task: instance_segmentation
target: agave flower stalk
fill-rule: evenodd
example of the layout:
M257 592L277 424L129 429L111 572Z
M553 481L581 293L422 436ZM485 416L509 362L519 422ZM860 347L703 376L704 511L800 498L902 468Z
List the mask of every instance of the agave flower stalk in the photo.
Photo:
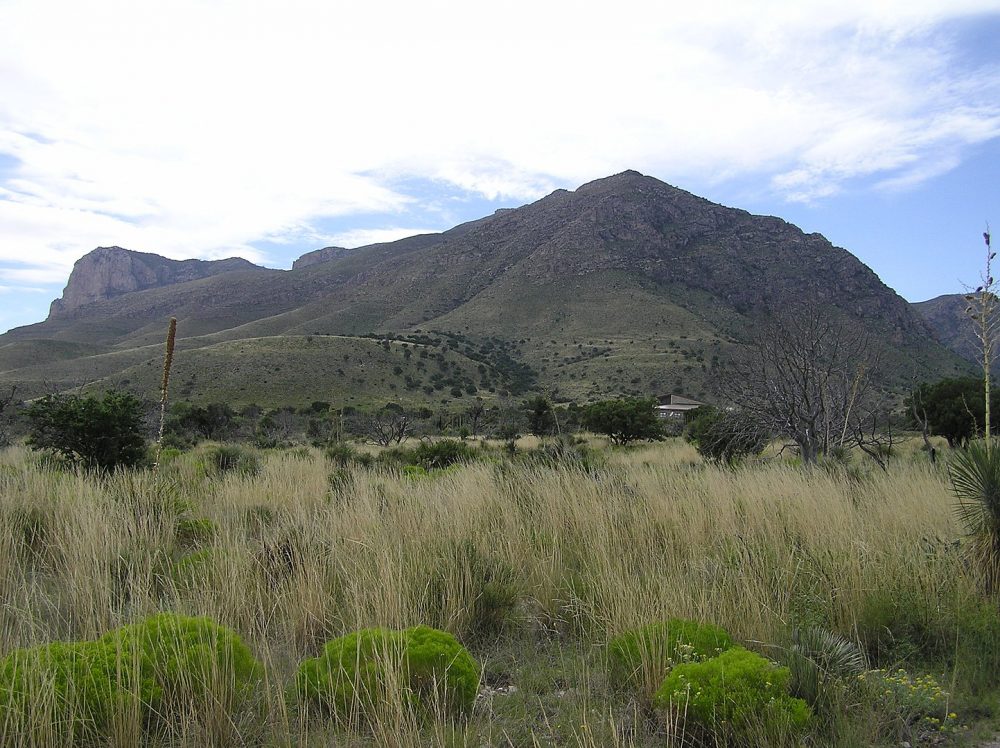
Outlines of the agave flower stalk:
M991 367L994 354L994 346L997 335L1000 330L1000 315L998 315L998 288L992 273L991 266L996 254L991 248L991 235L988 224L983 234L986 250L985 271L981 277L981 284L972 292L965 295L967 305L965 311L974 324L974 329L982 357L985 405L985 420L984 429L985 445L988 452L991 447Z
M165 425L166 408L168 397L168 389L175 345L176 330L177 322L176 318L171 317L168 326L164 364L161 385L160 418L157 440L156 457L154 464L154 470L158 468L159 464Z

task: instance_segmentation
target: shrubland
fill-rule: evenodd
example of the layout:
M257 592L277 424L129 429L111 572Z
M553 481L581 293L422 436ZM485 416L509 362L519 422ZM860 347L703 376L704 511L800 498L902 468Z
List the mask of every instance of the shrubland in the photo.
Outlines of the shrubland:
M88 471L68 468L18 446L0 452L0 745L9 746L103 744L200 745L898 745L970 740L972 726L993 718L1000 675L1000 620L997 593L971 562L945 467L905 449L884 470L839 459L806 467L786 458L729 466L705 463L692 446L678 439L627 448L563 439L530 440L503 446L402 447L402 461L372 447L262 449L207 444L188 451L164 450L158 470ZM157 668L143 669L142 628L157 620L174 622L172 663L219 662L181 682L208 684L174 705L173 718L154 701ZM205 642L226 642L222 661L205 658ZM97 712L78 697L98 693Z

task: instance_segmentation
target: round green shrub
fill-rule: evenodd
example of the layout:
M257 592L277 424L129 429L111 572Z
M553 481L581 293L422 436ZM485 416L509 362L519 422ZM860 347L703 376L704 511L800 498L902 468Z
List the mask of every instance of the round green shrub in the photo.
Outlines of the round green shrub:
M714 657L733 647L734 643L727 631L715 625L691 620L675 618L664 622L658 622L625 632L611 640L608 645L608 652L613 672L620 678L632 681L646 679L658 684L671 668L680 663L699 661Z
M327 642L320 657L303 660L296 675L296 689L303 699L320 704L338 718L348 720L355 715L364 715L394 696L413 708L460 713L470 709L478 691L480 668L466 649L449 633L425 626L418 626L401 631L378 628L364 629Z
M96 641L58 642L13 652L0 661L0 725L9 737L14 737L37 717L36 703L53 705L51 731L61 743L73 736L79 741L107 735L117 715L138 714L146 727L164 723L173 715L188 715L189 709L220 701L230 705L247 695L263 671L236 633L207 619L163 613L138 623L112 630Z
M729 731L735 736L751 733L759 735L805 728L812 713L806 702L789 694L790 670L785 667L778 667L762 656L738 646L727 650L718 656L703 661L678 664L671 671L654 697L654 704L661 708L673 708L685 712L688 717L719 734Z

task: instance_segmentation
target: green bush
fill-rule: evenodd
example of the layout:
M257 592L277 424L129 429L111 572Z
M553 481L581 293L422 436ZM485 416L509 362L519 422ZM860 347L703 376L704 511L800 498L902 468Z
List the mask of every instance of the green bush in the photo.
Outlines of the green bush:
M33 449L52 451L68 461L92 469L107 471L136 465L146 458L145 441L143 434L143 402L128 393L109 391L100 399L89 396L63 395L48 395L32 403L27 412L29 427L28 445Z
M725 411L709 406L702 406L686 414L685 439L695 445L700 455L706 460L731 465L746 457L758 455L768 443L768 436L751 415L738 411Z
M587 406L583 413L582 425L593 432L606 435L613 443L623 445L638 440L658 441L664 439L663 426L655 411L656 399L629 398L625 399L601 401Z
M716 656L734 646L732 639L726 631L716 625L675 618L668 621L650 624L634 630L627 631L609 641L608 653L614 675L623 680L642 683L655 688L676 664L701 661Z
M789 694L790 673L788 668L776 666L762 656L738 646L708 660L678 664L674 667L654 697L654 703L661 708L677 709L724 739L731 738L735 740L752 735L769 735L802 729L808 724L812 712L806 702Z
M261 463L259 457L254 453L242 447L234 445L216 445L207 450L205 454L205 464L208 471L217 474L235 473L249 477L257 475L261 469Z
M457 463L472 460L475 455L475 450L463 442L452 439L443 439L432 442L423 442L413 450L412 457L414 463L429 470L444 468Z
M188 718L190 710L220 702L228 706L247 696L263 670L237 635L208 619L162 613L139 623L113 630L94 642L58 642L13 652L0 661L0 726L16 734L18 726L29 726L40 702L53 707L51 730L59 734L59 743L73 736L78 740L107 735L115 720L130 714L139 714L143 725L151 729L174 718Z
M330 641L324 646L322 655L301 662L296 678L296 689L303 699L320 704L338 718L348 720L355 716L371 715L373 710L395 695L411 708L460 713L470 709L478 690L480 667L451 634L425 626L419 626L401 631L378 628L364 629Z

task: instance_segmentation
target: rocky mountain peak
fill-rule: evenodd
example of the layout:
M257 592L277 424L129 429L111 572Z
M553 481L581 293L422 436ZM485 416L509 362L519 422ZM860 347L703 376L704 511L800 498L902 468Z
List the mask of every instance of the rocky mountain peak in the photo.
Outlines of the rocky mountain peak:
M346 248L334 246L331 246L309 252L304 254L294 261L292 267L293 270L328 261L345 257L351 250Z
M99 247L85 255L75 263L61 298L54 300L50 308L50 318L69 315L81 307L94 302L106 300L126 293L195 280L230 271L263 269L241 258L230 258L218 261L186 260L173 260L154 254L137 252L116 246Z

